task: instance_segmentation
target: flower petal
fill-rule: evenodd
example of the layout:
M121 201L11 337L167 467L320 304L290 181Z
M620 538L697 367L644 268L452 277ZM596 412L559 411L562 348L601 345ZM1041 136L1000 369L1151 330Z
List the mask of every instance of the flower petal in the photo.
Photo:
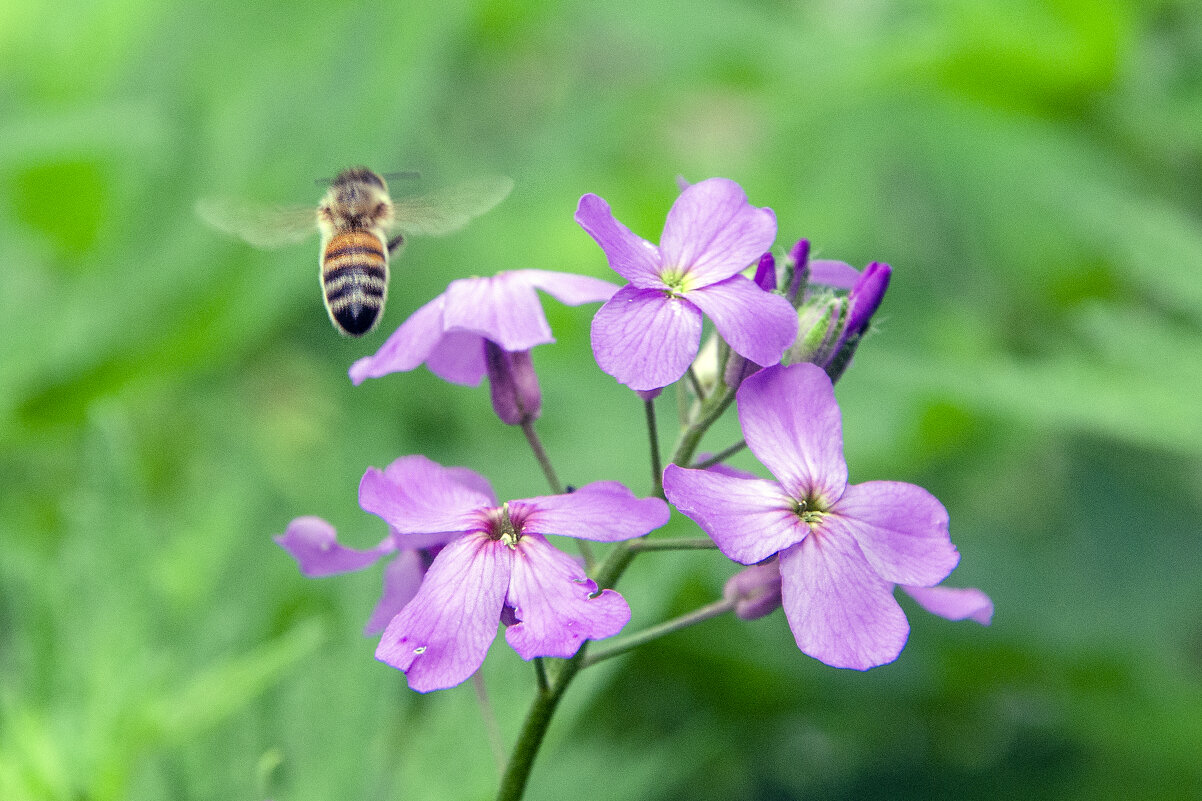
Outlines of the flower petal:
M630 608L620 594L608 589L593 597L598 588L575 560L556 549L539 534L523 535L515 550L507 603L513 607L518 623L507 628L505 635L508 643L526 660L539 656L569 658L576 654L583 640L609 637L619 632L630 619Z
M763 291L745 276L736 275L724 281L700 289L684 292L684 297L698 306L713 322L719 333L734 351L761 366L779 363L785 351L796 339L798 326L797 313L783 296Z
M632 389L649 390L667 386L682 377L698 351L702 326L702 313L696 306L680 298L671 298L658 290L646 290L628 286L618 291L596 314L592 323L592 346L596 360L601 369Z
M512 550L482 534L473 534L451 542L434 559L415 597L389 623L375 653L377 659L405 672L409 687L420 692L447 688L465 681L480 667L495 636L513 564Z
M511 514L523 514L523 532L560 535L601 542L614 542L644 535L668 522L670 514L667 504L658 498L636 498L632 492L619 482L604 481L587 484L571 493L538 497L510 502Z
M809 532L808 526L792 511L792 501L775 482L758 479L740 479L707 470L689 469L670 464L664 471L663 484L666 497L679 511L692 519L708 534L727 557L744 564L756 563L802 540Z
M382 556L397 549L391 537L386 538L374 548L367 550L354 549L338 544L335 527L323 519L311 515L292 519L284 533L273 538L275 542L285 549L297 562L302 574L311 577L319 577L362 569L376 562Z
M463 330L478 334L509 351L529 350L537 345L553 342L553 337L534 287L518 274L503 272L495 276L460 279L452 282L445 293L444 325L447 331Z
M383 578L383 592L363 630L366 635L375 635L383 631L389 623L415 596L420 586L426 570L421 553L415 549L400 550L396 558L386 565Z
M660 244L660 253L664 271L684 271L689 277L689 288L700 287L729 278L760 258L771 247L776 235L776 220L772 209L754 207L748 201L743 189L735 182L725 178L712 178L690 186L679 195L668 214Z
M958 620L971 619L985 626L990 625L994 610L993 601L982 591L975 588L955 588L942 586L922 587L901 585L901 589L907 593L927 611L950 620Z
M477 334L466 331L456 331L445 334L426 359L427 368L434 374L445 381L465 386L478 386L485 373L484 346L484 338Z
M594 194L586 194L580 199L574 219L602 248L612 269L635 286L645 288L662 285L659 278L660 264L659 252L656 246L636 235L613 217L610 207L606 201Z
M421 456L407 457L418 461L408 479L401 483L391 480L377 468L369 468L361 481L359 492L360 505L364 510L379 516L391 525L399 535L444 532L463 532L479 528L480 510L494 505L492 498L461 483L443 467Z
M959 554L950 539L948 513L941 503L922 487L902 482L875 481L849 486L821 525L840 527L854 538L874 570L885 580L901 584L932 586L943 580L959 562Z
M444 334L443 319L444 295L439 295L413 313L384 343L374 355L357 360L348 371L351 379L356 386L368 378L377 378L394 372L409 371L423 363L438 344Z
M442 476L452 481L487 497L491 506L497 505L496 496L488 480L469 468L456 466L441 466L424 456L416 455L397 458L382 471L389 479L397 483L406 484L410 482L423 480L427 473L440 471ZM440 470L432 471L431 465Z
M860 272L850 265L844 262L834 260L814 259L808 262L809 272L808 276L810 284L819 284L838 289L851 289L859 278Z
M853 539L837 531L816 531L800 543L782 552L780 559L783 606L798 647L805 653L831 666L864 670L894 661L905 646L909 631L908 621L892 593L893 585L879 577L866 560Z
M846 487L847 469L842 452L841 417L830 380L822 369L812 364L805 363L783 367L775 366L764 369L744 381L737 393L739 417L748 446L793 497L819 496L828 506L838 500Z
M746 620L754 620L767 615L781 607L782 595L782 583L778 561L774 560L750 566L738 572L726 582L723 592L723 599L735 602L734 611L737 617Z
M594 277L535 269L512 271L533 286L551 295L564 304L574 306L592 302L606 301L620 288L617 284Z

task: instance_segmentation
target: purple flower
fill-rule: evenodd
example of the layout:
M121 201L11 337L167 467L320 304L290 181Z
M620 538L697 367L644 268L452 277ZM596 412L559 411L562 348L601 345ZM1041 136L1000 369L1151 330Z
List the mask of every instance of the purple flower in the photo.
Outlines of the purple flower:
M960 559L949 537L947 511L928 491L909 483L876 481L850 486L842 450L841 418L829 377L815 364L770 367L745 380L737 394L739 418L749 448L778 480L747 479L669 465L664 472L664 492L676 508L700 524L726 556L744 564L756 564L778 554L782 579L782 605L800 650L835 667L866 669L893 661L904 647L910 626L892 594L895 583L930 588L944 579Z
M684 188L668 213L659 247L641 239L614 218L606 201L591 193L581 197L575 219L603 249L611 267L630 283L618 291L598 312L592 323L592 346L601 369L635 390L650 390L667 386L683 376L699 349L703 314L711 319L720 334L735 352L760 365L776 364L796 336L797 324L792 306L784 297L764 291L740 272L767 251L775 238L776 224L772 209L751 206L739 185L727 179L713 178Z
M414 598L389 622L375 654L378 659L405 672L410 688L423 692L459 685L480 667L503 617L508 623L505 640L526 660L537 656L572 657L585 639L600 639L618 633L630 618L628 603L614 590L599 590L576 560L553 548L544 535L555 534L609 543L643 535L669 521L668 505L656 498L638 499L618 482L594 482L571 493L498 503L486 481L475 474L471 485L462 480L461 469L445 468L421 457L408 457L408 480L398 483L379 470L369 468L360 485L360 506L387 521L399 540L451 537L434 558Z
M470 386L476 386L487 371L484 344L486 340L511 353L527 351L537 345L554 341L536 292L540 288L569 306L607 300L618 290L615 284L591 277L531 269L502 272L494 276L460 279L452 282L445 292L420 308L391 335L374 355L356 361L350 369L350 378L357 385L367 378L377 378L391 373L411 370L424 363L434 374L450 382Z

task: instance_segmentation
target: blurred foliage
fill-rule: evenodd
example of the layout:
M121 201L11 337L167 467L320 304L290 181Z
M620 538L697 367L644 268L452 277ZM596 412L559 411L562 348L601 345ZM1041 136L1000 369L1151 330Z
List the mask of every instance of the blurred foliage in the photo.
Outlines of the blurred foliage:
M533 775L529 798L561 798L569 786L609 799L1196 798L1202 795L1202 414L1202 14L1195 3L1050 0L663 3L481 2L415 5L81 2L54 5L15 0L0 5L0 239L5 268L0 343L0 799L448 799L488 797L496 775L471 687L420 697L372 657L374 642L361 636L380 573L307 581L269 538L298 513L327 516L353 544L375 543L384 527L357 509L355 489L363 469L412 452L486 473L502 498L546 491L519 434L494 424L484 391L444 385L422 370L351 387L344 370L452 278L523 266L607 275L601 252L571 221L580 194L597 191L636 232L655 239L675 192L673 177L731 176L779 216L781 248L806 235L822 257L893 263L895 276L877 327L839 389L853 481L887 477L923 483L948 505L963 563L949 583L983 587L998 604L993 628L935 620L911 605L912 642L896 664L863 674L831 670L798 653L780 613L753 624L718 619L590 671L571 690ZM204 229L191 214L196 197L228 193L266 202L315 202L317 180L358 162L383 170L418 169L432 185L471 173L504 172L518 181L511 199L458 236L412 243L398 265L382 330L364 342L337 338L320 308L314 244L263 254ZM540 431L565 481L617 478L646 491L641 408L590 361L587 310L546 302L558 343L536 351L546 399ZM644 556L622 581L638 627L711 600L734 568L711 553ZM483 670L506 737L512 741L533 686L532 670L499 643ZM669 533L696 534L682 519Z

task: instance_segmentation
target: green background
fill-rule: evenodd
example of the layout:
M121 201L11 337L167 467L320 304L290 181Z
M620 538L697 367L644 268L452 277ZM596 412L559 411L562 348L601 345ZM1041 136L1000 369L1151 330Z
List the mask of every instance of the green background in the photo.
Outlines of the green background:
M655 241L676 192L674 178L731 177L779 217L780 248L805 235L821 257L892 263L895 277L871 337L839 388L852 481L892 478L924 484L946 504L963 561L948 583L986 589L998 607L992 628L934 618L903 599L914 630L899 662L864 674L828 668L798 652L780 612L753 624L720 618L588 671L571 689L533 773L529 799L1196 798L1202 796L1202 95L1202 15L1192 2L583 2L403 4L6 1L0 15L0 799L479 799L494 792L496 773L471 685L419 697L360 634L379 589L380 569L315 582L270 540L297 514L324 515L351 545L375 544L385 527L355 502L362 470L413 452L485 473L503 498L547 491L520 434L495 422L484 390L442 384L423 369L351 387L345 369L453 278L527 266L612 277L597 246L571 220L579 195L596 191L633 230ZM359 162L381 170L419 170L431 186L494 171L516 179L511 199L458 235L413 243L396 266L382 329L362 342L338 338L320 306L315 242L266 254L204 228L191 212L197 197L220 193L266 202L315 203L320 179ZM641 405L593 364L587 338L593 308L544 302L559 342L535 350L544 392L543 439L565 482L617 479L648 492ZM641 556L620 586L635 611L629 632L714 599L734 567L713 552ZM533 670L498 641L483 670L504 737L511 743L534 687ZM735 437L728 425L705 443L718 450ZM679 517L665 533L696 536ZM660 413L671 437L671 397Z

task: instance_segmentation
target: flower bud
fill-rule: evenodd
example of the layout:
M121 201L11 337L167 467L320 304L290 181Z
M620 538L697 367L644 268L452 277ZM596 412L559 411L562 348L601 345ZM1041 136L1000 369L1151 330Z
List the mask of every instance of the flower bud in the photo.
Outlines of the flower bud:
M809 255L810 245L807 239L801 239L791 249L786 260L786 277L788 281L786 296L795 307L800 306L804 299L804 295L809 275Z
M734 612L740 618L746 620L754 620L769 614L781 605L781 578L778 561L774 557L771 561L751 566L739 572L729 579L724 588L723 596L726 600L735 602Z
M541 411L541 393L529 350L509 352L504 350L490 340L485 340L485 363L490 385L490 393L494 410L502 422L511 425L521 425L539 418Z
M891 275L891 267L887 264L872 261L865 269L848 294L848 306L847 321L833 357L825 367L832 381L836 381L846 369L882 300L889 283Z
M777 288L775 264L775 259L771 252L766 252L761 257L757 265L756 271L753 280L760 289L770 292Z
M847 312L847 300L828 294L822 294L808 300L798 311L799 326L797 339L786 353L783 364L809 362L825 368L837 352L837 348Z

